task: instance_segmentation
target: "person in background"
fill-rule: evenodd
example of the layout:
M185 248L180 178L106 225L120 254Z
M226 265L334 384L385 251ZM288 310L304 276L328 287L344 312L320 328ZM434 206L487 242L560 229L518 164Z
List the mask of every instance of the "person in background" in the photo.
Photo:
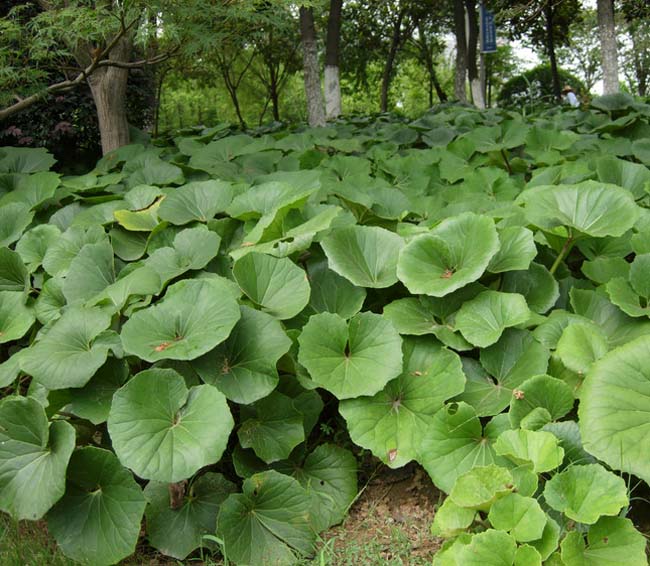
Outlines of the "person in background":
M576 95L571 86L565 85L562 91L563 96L564 96L566 101L573 107L578 107L580 103L579 102Z

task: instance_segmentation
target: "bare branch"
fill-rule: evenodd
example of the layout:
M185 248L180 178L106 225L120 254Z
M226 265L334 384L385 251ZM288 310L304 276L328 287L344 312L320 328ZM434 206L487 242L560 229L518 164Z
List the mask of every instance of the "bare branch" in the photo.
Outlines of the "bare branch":
M147 66L158 64L167 60L173 56L181 47L177 46L169 51L151 58L130 62L125 62L107 59L102 60L97 63L97 67L115 67L127 69L141 68Z

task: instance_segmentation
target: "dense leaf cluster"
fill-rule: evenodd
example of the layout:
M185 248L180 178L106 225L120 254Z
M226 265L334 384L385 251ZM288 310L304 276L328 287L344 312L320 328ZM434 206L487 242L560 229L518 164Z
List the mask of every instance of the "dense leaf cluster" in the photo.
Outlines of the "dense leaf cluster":
M650 373L650 213L650 108L623 95L598 99L589 111L559 109L532 118L502 111L443 106L415 121L352 119L318 129L296 128L243 136L221 126L178 137L165 146L129 145L105 156L88 175L66 177L49 171L55 162L45 149L0 148L0 386L7 388L0 404L0 509L19 519L45 519L65 554L84 563L113 564L133 552L145 516L148 543L179 560L215 539L234 564L289 564L310 553L317 533L340 521L357 493L355 458L348 449L321 440L334 415L353 441L393 468L417 460L448 497L436 516L433 532L450 539L435 559L435 565L646 564L644 538L621 513L631 500L619 470L650 481L647 457Z

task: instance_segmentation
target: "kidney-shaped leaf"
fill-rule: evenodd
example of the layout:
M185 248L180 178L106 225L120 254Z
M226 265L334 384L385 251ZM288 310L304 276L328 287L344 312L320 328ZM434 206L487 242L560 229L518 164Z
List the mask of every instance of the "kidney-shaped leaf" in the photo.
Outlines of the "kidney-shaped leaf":
M229 435L234 425L225 397L211 385L196 386L188 390L182 377L175 370L163 369L152 369L141 372L115 393L107 422L114 449L121 462L143 478L167 482L176 482L189 477L203 466L217 462L225 449Z
M8 513L16 520L28 519L35 520L40 519L65 492L65 471L75 444L75 432L72 426L63 420L49 424L43 407L34 398L18 397L7 397L0 404L0 509Z
M449 495L450 499L458 506L487 512L494 503L512 492L514 488L514 480L510 471L505 468L492 464L485 466L476 466L458 477Z
M218 213L226 209L233 197L233 190L231 185L223 181L212 180L189 183L171 191L162 202L158 210L158 216L162 219L177 225L182 225L194 221L206 222L214 217Z
M256 565L267 564L275 566L293 566L298 558L311 553L316 534L310 524L310 499L308 494L294 478L272 470L257 474L244 481L242 494L231 494L222 505L218 515L217 534L222 538L228 558L237 564Z
M484 348L497 342L506 328L515 326L524 323L529 317L530 313L525 298L517 293L503 293L495 291L484 291L475 298L464 303L456 316L456 326L464 337L473 345Z
M513 537L519 542L525 542L534 541L541 538L546 522L546 515L536 500L531 497L525 497L516 493L511 493L493 503L489 513L488 518L492 526L499 530L510 532Z
M241 306L241 318L236 324L227 340L208 353L193 361L191 365L204 381L215 386L229 399L238 403L251 403L268 395L278 385L277 361L291 348L291 340L286 334L279 321L268 314L246 306Z
M18 339L25 335L35 321L33 310L24 304L25 298L23 292L7 291L0 291L0 344Z
M560 447L558 438L549 432L516 429L505 431L498 437L494 447L497 454L505 456L517 464L532 463L534 473L540 473L555 469L562 463L564 456L564 449Z
M441 347L434 339L411 338L404 342L404 370L400 377L389 382L383 390L372 397L362 397L342 401L338 407L347 423L350 436L355 443L370 450L390 467L401 467L416 457L421 439L433 420L433 416L442 406L445 401L463 391L465 380L459 357L454 353Z
M356 225L334 231L322 241L322 246L327 256L330 269L338 273L359 287L381 288L389 286L397 282L396 268L398 254L403 245L403 239L396 234L380 227L360 226Z
M527 219L533 224L544 229L552 229L559 226L563 226L593 237L620 236L633 227L639 216L640 210L629 191L616 186L589 180L573 185L547 185L535 187L524 191L518 199L524 206Z
M288 319L298 314L308 303L310 295L310 287L306 273L287 258L278 258L263 254L252 252L238 259L233 266L233 274L242 291L256 304L261 306L263 310L281 320Z
M148 502L146 510L147 533L149 544L164 554L183 561L191 552L204 544L203 536L214 532L218 512L223 501L236 490L235 486L220 474L208 472L192 482L182 501L171 503L170 498L170 485L158 482L149 482L144 492Z
M399 375L402 370L401 338L392 325L377 314L365 312L356 315L347 322L337 314L323 313L312 316L299 337L299 361L308 371L315 383L333 393L341 400L366 395L373 395L383 389L387 382Z
M96 338L110 326L110 316L101 310L94 308L73 307L68 310L56 321L42 338L31 346L21 358L21 369L33 377L48 389L60 389L72 387L83 387L106 361L109 346Z
M144 495L130 473L122 467L116 457L109 451L93 447L86 447L74 452L68 468L66 494L48 514L48 528L65 554L77 561L95 566L107 566L116 563L133 553L140 533L141 521L146 503Z
M123 325L121 336L125 351L150 362L162 359L192 360L209 351L226 339L240 317L239 308L227 281L219 278L184 280L169 287L165 297L160 303L137 312Z
M608 471L599 464L588 464L586 465L575 465L554 476L545 484L544 497L549 506L558 511L562 512L568 517L580 523L595 524L601 516L616 516L621 509L629 503L625 482L622 478Z
M493 219L468 212L445 220L428 233L415 238L404 247L400 253L397 268L398 277L412 293L423 294L441 297L478 279L486 269L490 261L499 249L499 240Z
M632 473L650 483L650 462L647 449L650 438L650 398L647 393L650 386L650 336L643 336L610 352L592 366L582 387L579 411L580 428L585 449L615 469Z

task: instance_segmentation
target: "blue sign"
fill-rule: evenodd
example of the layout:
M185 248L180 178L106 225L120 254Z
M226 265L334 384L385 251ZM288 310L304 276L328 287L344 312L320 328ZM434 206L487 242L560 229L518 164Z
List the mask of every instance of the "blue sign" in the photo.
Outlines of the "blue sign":
M496 28L493 11L486 10L483 4L480 5L481 25L481 52L486 53L495 52L497 51L496 36Z

